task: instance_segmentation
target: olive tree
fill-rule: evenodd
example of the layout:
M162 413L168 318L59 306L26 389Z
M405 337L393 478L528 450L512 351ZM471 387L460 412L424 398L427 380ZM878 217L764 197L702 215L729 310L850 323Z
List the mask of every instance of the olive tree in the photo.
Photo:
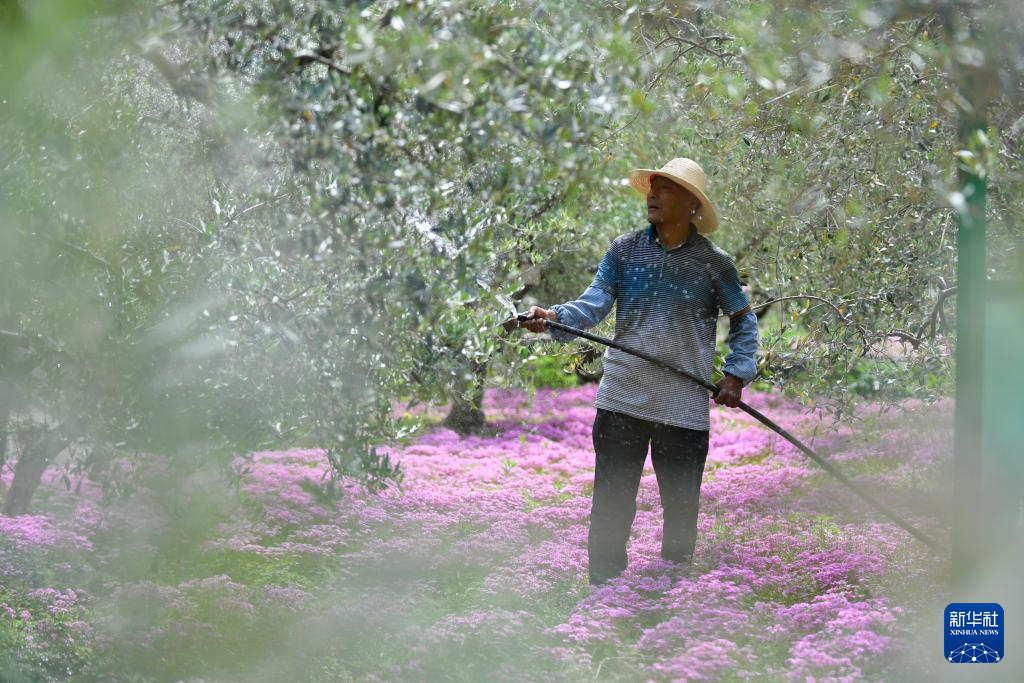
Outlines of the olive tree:
M597 12L582 22L573 6L454 3L168 3L153 9L55 2L5 19L12 48L2 75L8 104L3 191L3 412L20 464L37 463L22 479L35 481L50 461L89 472L116 490L137 473L165 468L185 482L207 463L225 463L253 449L304 443L325 448L334 471L378 486L400 474L375 446L404 432L392 413L393 401L478 398L480 369L500 355L514 365L520 353L495 336L493 294L523 287L523 271L576 238L578 228L565 218L580 198L602 190L598 171L606 160L593 141L617 124L641 69L615 12ZM57 440L30 447L29 428L54 434Z
M812 394L831 399L842 409L853 399L848 384L866 357L906 394L932 397L949 391L954 310L958 167L974 167L987 174L994 200L989 207L991 272L1020 266L1020 157L1014 141L1019 133L1022 51L1013 36L1022 14L1014 3L909 2L905 3L750 3L722 1L701 4L700 10L681 10L675 2L637 5L633 24L653 69L643 91L650 110L620 135L654 164L665 158L664 141L669 130L679 152L704 161L724 220L715 239L733 254L761 312L773 307L772 325L763 325L763 376L812 400ZM963 139L960 129L961 113L973 108L964 91L971 84L991 102L986 127Z

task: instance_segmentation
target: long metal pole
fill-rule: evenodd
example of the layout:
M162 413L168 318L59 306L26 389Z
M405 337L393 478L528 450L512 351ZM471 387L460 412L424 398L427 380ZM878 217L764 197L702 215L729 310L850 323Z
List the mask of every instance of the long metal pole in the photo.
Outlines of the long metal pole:
M948 553L947 549L933 539L915 528L900 516L858 486L834 466L772 420L741 400L738 407L783 437L820 466L835 477L863 500L868 503L910 534L937 552ZM603 337L553 321L545 320L547 326L559 330L620 350L648 361L658 366L681 375L697 383L716 396L720 392L718 387L683 369L672 365L654 356ZM531 320L524 314L517 314L517 320L521 322Z

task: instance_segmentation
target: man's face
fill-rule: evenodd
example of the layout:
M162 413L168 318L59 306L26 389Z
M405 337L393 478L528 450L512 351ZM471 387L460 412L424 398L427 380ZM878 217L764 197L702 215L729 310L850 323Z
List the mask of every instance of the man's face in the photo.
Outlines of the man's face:
M652 175L649 192L647 198L649 222L657 224L688 223L692 217L695 209L700 203L696 196L682 186L663 176Z

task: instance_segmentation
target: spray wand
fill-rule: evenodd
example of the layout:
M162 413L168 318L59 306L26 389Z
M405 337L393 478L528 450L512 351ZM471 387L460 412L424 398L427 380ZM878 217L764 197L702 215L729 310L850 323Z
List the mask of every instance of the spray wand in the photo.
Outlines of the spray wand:
M754 408L740 400L738 407L775 432L783 437L808 457L835 477L863 500L872 506L913 536L937 552L948 553L947 549L912 525L860 487L834 466L775 422ZM683 369L670 364L652 355L597 335L558 322L544 319L547 326L605 345L646 360L660 367L683 376L707 389L714 397L720 392L718 387ZM533 319L524 314L518 313L514 303L507 297L498 294L498 299L511 313L513 318L504 324L506 331L517 327L519 322L523 322Z

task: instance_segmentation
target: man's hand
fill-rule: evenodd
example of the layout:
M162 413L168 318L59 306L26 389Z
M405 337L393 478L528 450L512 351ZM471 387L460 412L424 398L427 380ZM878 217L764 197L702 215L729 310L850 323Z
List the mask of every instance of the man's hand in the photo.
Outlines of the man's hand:
M557 321L557 312L541 308L537 306L531 306L526 313L527 316L535 319L519 323L520 327L524 327L532 332L539 333L546 331L547 327L546 320Z
M734 408L738 406L741 400L743 384L739 378L729 374L725 374L717 384L720 390L714 400L718 404Z

